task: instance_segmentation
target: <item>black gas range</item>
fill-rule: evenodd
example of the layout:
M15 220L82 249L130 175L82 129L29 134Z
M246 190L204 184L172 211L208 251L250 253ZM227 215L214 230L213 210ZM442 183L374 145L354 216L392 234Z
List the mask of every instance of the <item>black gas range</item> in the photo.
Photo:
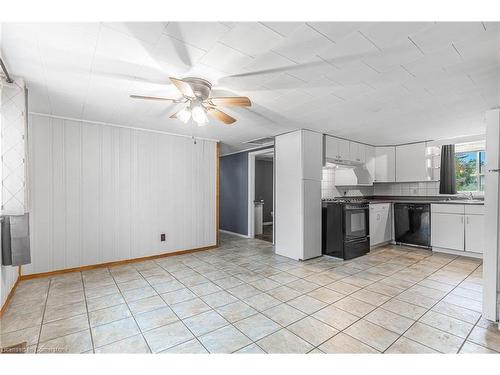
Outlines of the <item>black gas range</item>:
M363 198L351 197L342 197L344 198L322 199L322 254L340 258L346 260L355 258L364 255L369 252L370 245L369 238L369 201Z

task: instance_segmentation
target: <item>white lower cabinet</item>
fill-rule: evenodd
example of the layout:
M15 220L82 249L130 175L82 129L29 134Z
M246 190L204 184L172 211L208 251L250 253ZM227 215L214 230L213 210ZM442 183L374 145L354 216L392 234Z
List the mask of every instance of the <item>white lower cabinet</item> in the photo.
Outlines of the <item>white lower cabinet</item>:
M431 204L431 244L434 251L452 252L465 252L479 254L483 254L485 245L484 238L484 206L476 205L444 204Z
M465 231L464 222L464 214L442 213L431 213L431 246L436 247L460 251L464 251L464 235Z
M485 248L484 231L485 222L484 219L484 215L465 215L465 251L477 253L483 253Z
M376 203L374 204L370 204L369 227L370 235L370 246L376 246L380 244L385 243L390 241L392 236L391 203Z

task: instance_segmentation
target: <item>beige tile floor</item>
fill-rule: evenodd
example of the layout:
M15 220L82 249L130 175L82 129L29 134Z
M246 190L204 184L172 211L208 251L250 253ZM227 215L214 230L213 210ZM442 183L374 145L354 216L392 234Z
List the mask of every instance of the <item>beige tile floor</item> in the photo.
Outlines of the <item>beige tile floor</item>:
M303 262L297 262L275 255L272 246L267 242L223 235L221 248L212 250L107 268L21 282L0 324L1 346L8 346L26 340L31 352L114 353L346 353L500 353L500 331L481 317L481 262L475 259L433 253L429 251L390 246L378 249L365 256L346 262L325 257Z

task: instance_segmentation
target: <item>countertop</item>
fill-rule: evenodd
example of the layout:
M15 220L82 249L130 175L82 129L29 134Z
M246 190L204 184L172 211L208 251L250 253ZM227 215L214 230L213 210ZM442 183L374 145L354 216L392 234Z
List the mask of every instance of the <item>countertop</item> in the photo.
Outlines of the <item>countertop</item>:
M454 204L477 205L484 205L484 200L480 200L476 199L472 200L464 199L454 199L446 200L446 198L437 197L433 198L425 197L420 197L394 196L388 197L377 196L373 197L367 197L368 201L373 204L380 203L413 203L436 204Z

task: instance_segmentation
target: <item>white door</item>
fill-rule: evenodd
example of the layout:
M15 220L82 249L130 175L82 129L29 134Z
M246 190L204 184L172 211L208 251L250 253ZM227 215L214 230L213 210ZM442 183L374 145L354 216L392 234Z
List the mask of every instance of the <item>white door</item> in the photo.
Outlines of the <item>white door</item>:
M426 166L425 143L419 143L415 144L396 146L396 182L407 182L422 181L426 180L427 171Z
M457 214L433 213L431 219L431 245L434 247L438 247L460 251L464 251L464 236L465 232L464 215Z
M485 222L483 215L467 215L465 218L466 223L465 228L465 250L468 251L478 253L484 253L485 242L484 227Z
M328 159L339 159L338 140L337 138L329 136L325 136L326 140L325 145L326 150L325 151L325 157Z
M500 178L499 174L500 166L500 109L486 111L486 149L487 157L485 197L485 249L483 257L483 315L486 319L494 321L498 320L498 306L500 287L499 231L498 229L500 224L499 219L500 204L499 200L500 186Z
M385 242L390 241L392 236L392 229L391 210L391 206L390 202L385 204L381 204L381 215L382 237L383 235L382 241Z
M370 246L375 246L383 242L383 232L381 224L381 211L376 203L375 205L370 205L369 223L370 241Z
M344 160L349 160L350 158L350 154L349 156L350 150L350 148L349 141L341 139L337 139L338 145L338 149L339 159Z

